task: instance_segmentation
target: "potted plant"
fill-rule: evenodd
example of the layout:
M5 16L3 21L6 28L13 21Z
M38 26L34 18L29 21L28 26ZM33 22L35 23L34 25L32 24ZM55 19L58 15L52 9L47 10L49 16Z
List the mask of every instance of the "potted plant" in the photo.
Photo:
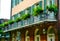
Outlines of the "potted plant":
M0 27L5 27L5 25L4 24L0 24Z
M30 14L25 14L20 18L23 20L28 19L26 18L30 18Z
M7 26L8 24L8 22L4 22L4 25Z
M16 20L16 22L22 21L21 20L21 18L19 16Z
M33 9L33 16L37 16L38 14L43 13L43 9L41 7L37 6L37 7Z
M58 10L56 5L49 5L51 6L47 6L48 11L52 12L52 11L56 13Z
M16 21L13 20L9 20L9 24L12 24Z
M51 6L47 6L47 10L51 12L50 13L48 17L49 20L49 18L52 19L56 19L55 16L56 18L56 14L58 10L58 9L56 5L49 5Z

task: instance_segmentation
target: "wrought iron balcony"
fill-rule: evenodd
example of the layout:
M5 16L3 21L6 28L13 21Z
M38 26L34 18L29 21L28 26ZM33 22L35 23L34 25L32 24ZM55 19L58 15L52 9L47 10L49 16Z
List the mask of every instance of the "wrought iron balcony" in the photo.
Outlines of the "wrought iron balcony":
M55 13L53 12L49 12L48 10L48 13L43 13L39 14L36 16L30 16L30 18L23 20L22 20L18 22L12 23L14 24L9 24L8 27L6 27L4 31L6 31L4 32L8 31L21 28L26 26L30 26L31 25L40 23L46 21L57 21L55 17Z

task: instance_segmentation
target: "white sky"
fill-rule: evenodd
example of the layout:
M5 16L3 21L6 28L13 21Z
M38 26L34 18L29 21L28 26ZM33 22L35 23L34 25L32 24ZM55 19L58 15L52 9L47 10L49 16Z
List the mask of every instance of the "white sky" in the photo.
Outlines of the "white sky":
M11 7L11 0L0 0L0 20L1 18L4 19L10 19L10 15L11 9L10 11Z

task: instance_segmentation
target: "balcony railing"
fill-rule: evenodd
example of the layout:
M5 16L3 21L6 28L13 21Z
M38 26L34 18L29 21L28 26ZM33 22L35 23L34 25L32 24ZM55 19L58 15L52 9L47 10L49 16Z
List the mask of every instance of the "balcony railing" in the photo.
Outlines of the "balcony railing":
M18 22L12 23L14 24L9 24L7 28L6 26L4 31L8 31L21 28L27 26L39 23L46 21L57 21L55 17L55 13L53 12L49 12L47 13L43 13L39 14L36 16L29 16L31 17L25 20L22 20Z

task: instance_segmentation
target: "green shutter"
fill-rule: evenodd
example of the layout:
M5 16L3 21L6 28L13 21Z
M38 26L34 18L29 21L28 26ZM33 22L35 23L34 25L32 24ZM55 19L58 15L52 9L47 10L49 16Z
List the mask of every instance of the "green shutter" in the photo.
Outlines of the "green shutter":
M11 0L11 6L13 9L13 0Z
M17 5L17 0L15 0L15 5Z
M21 16L25 14L25 10L20 12L21 14Z
M40 7L42 7L42 1L40 1L39 4Z
M47 0L44 0L44 11L45 13L46 9Z
M15 19L19 16L18 15L19 14L14 15L14 19Z
M31 8L31 14L33 14L34 4Z
M13 3L11 3L12 7L12 9L15 5L15 0L10 1Z

